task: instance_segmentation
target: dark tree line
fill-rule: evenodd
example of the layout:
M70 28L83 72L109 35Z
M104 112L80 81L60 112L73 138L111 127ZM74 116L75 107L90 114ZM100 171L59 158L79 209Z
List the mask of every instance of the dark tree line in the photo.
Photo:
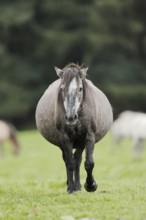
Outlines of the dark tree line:
M37 101L43 92L51 82L57 78L53 69L54 65L61 68L69 62L76 62L89 66L89 78L100 88L106 93L112 104L116 116L121 110L128 109L146 111L146 91L145 87L146 83L146 0L111 0L107 1L95 0L24 0L0 0L0 92L0 117L13 121L22 125L26 122L30 124L34 122L34 113Z

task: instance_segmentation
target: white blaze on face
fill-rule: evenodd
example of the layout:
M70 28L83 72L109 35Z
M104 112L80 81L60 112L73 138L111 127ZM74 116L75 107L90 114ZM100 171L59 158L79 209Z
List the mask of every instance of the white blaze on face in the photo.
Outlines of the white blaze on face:
M70 95L77 90L77 85L78 87L77 82L77 81L74 77L69 86L68 92L69 94Z
M71 112L75 114L77 113L80 105L80 103L78 95L78 83L76 79L77 78L73 78L73 79L70 84L68 90L68 97L65 98L64 105L67 113L68 110L71 114ZM71 106L71 110L70 108Z

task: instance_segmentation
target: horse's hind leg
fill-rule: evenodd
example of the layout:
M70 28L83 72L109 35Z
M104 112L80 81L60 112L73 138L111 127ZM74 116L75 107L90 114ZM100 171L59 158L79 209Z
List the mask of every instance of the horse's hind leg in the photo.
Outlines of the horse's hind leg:
M74 174L75 182L75 191L79 191L81 190L80 177L80 166L82 158L82 153L84 149L80 148L76 149L76 150L74 154L75 166Z
M87 176L86 181L84 186L87 191L90 192L96 191L97 187L97 185L92 174L92 171L94 167L93 154L94 149L94 145L95 141L93 135L88 135L86 141L85 149L86 151L85 170L86 168Z
M4 148L2 143L0 143L0 156L1 158L4 154Z
M144 147L144 140L143 139L139 139L135 141L134 140L133 152L134 156L133 154L134 159L140 159L141 158Z
M14 128L11 132L10 137L11 138L9 138L12 144L12 152L14 155L18 155L20 151L20 146L16 136L16 135Z

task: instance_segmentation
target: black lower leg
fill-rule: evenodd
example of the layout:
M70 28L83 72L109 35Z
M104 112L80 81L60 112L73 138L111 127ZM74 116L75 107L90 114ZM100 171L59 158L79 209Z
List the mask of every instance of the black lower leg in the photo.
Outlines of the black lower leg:
M75 166L74 174L75 184L75 191L80 191L81 190L80 177L80 166L82 158L82 155L83 149L77 149L74 154Z
M87 176L86 181L84 186L87 191L90 192L96 191L97 187L97 185L92 174L92 171L94 166L94 162L89 163L85 162L85 168L87 172Z
M92 132L87 135L85 148L86 152L85 171L86 169L87 175L86 182L84 186L85 188L88 192L92 192L96 190L97 189L97 185L92 174L93 168L94 168L93 153L94 149L95 139L94 132L93 134Z

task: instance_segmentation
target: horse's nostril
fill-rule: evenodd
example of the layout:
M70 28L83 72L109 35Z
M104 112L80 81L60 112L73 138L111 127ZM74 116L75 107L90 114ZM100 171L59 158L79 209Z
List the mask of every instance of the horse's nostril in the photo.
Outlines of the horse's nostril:
M69 117L65 115L65 119L70 122L74 121L74 118L71 116L69 116Z
M76 114L73 116L69 116L65 115L65 120L69 122L73 122L77 119L77 115Z
M69 116L65 115L65 119L68 121L73 121L73 117L71 116Z
M65 114L65 119L68 120L67 114L66 116Z
M71 115L68 119L68 121L72 122L73 121L73 117Z
M78 119L77 118L77 115L75 113L74 120Z

